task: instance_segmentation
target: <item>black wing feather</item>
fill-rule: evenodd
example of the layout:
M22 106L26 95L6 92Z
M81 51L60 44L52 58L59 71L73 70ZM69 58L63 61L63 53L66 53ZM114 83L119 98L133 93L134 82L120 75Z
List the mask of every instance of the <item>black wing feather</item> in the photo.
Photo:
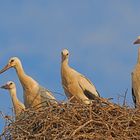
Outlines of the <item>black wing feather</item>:
M92 94L92 93L87 90L85 90L83 91L86 97L91 100L94 100L96 96Z
M133 101L135 105L135 109L136 107L136 96L135 98L133 87L132 90L132 95Z

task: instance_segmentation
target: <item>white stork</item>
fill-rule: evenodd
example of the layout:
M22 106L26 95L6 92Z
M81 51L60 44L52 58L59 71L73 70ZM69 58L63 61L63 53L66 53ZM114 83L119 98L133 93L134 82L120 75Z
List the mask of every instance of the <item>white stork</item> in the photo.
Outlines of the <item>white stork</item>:
M14 68L15 68L17 74L21 84L23 88L24 94L24 103L26 108L32 107L35 108L39 108L47 105L51 103L57 103L55 98L50 91L46 89L39 85L40 84L24 72L24 70L21 63L20 59L16 57L13 57L9 59L8 63L0 72L0 74L7 70L8 69L13 67Z
M5 85L1 86L1 88L9 90L9 91L12 101L14 109L14 114L15 112L16 119L20 116L23 111L25 111L25 107L23 103L21 103L17 97L16 92L16 86L14 82L10 81L8 81Z
M81 101L85 104L89 104L92 102L90 101L96 98L94 97L98 97L100 96L94 85L91 82L91 81L81 74L69 66L68 61L69 55L69 51L66 49L64 49L61 53L62 57L61 68L61 73L62 85L65 93L68 98L69 99Z
M137 63L132 73L131 72L132 80L132 95L135 106L136 107L140 106L140 48L138 48L138 54ZM133 44L140 44L140 35L134 42Z

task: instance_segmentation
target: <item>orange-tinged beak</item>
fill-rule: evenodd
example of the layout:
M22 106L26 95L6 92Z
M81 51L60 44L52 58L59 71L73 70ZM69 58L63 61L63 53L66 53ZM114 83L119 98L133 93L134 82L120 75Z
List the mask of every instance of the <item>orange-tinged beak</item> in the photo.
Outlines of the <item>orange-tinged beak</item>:
M7 89L9 89L9 86L7 84L0 87L0 88Z
M10 68L12 67L8 64L1 70L0 69L0 74L4 72Z
M140 38L139 38L135 41L134 42L133 44L140 44Z

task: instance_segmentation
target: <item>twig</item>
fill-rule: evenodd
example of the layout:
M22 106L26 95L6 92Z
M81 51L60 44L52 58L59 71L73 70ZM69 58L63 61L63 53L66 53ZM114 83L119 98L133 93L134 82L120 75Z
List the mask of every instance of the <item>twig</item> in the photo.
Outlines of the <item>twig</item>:
M124 95L123 106L127 105L126 104L126 97L128 89L127 88Z
M73 136L79 131L81 130L79 129L81 129L90 123L94 121L93 120L89 120L89 121L80 126L76 129L75 128L74 132L70 135Z

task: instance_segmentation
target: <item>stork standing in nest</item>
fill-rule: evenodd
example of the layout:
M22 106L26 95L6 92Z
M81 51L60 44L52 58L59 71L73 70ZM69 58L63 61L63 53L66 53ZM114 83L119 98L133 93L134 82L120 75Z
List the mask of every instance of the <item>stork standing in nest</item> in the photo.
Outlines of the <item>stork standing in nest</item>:
M64 49L61 53L62 57L61 68L61 73L62 85L65 93L69 100L73 101L77 100L83 102L85 104L89 104L92 102L90 101L96 98L94 97L98 97L100 96L94 85L91 82L91 81L81 74L69 66L68 61L69 55L69 51L66 49Z
M9 91L12 101L14 109L14 114L15 112L16 119L20 116L23 111L25 111L25 107L23 103L21 103L17 97L16 92L16 86L14 82L10 81L8 81L5 85L1 86L1 88L9 90Z
M138 54L137 63L132 73L131 72L132 80L132 96L135 106L135 107L139 107L140 105L140 48L138 48ZM140 44L140 35L134 42L133 44Z
M12 67L15 68L17 74L21 84L23 88L24 96L24 103L26 108L32 107L34 108L38 108L42 107L47 106L51 103L57 103L55 98L50 91L44 88L37 83L39 82L37 82L32 78L25 73L21 63L20 59L16 57L13 57L9 59L8 63L0 72L0 74Z

